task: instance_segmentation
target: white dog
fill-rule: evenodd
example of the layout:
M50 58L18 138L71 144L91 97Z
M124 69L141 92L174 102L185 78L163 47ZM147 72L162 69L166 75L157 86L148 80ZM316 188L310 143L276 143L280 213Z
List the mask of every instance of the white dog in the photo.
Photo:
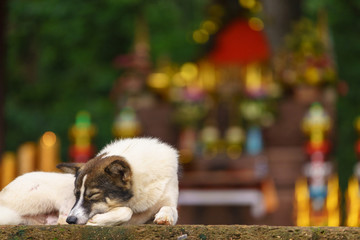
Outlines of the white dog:
M67 223L74 224L103 225L136 224L146 223L152 220L158 224L174 225L177 221L178 181L177 173L178 169L178 152L168 145L152 138L136 138L116 141L106 146L96 157L85 164L69 163L58 164L59 169L75 174L75 187L73 175L65 174L36 172L23 175L12 182L0 193L0 224L45 224L64 223L65 218ZM58 214L54 222L54 214Z

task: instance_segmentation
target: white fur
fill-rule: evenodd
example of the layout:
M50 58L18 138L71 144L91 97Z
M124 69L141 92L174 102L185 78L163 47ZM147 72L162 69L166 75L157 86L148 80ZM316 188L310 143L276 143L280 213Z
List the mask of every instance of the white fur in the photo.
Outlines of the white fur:
M23 222L23 220L19 214L15 211L11 209L6 207L0 206L0 225L15 225L19 224Z
M176 150L168 145L152 138L134 138L130 139L125 139L116 141L103 148L98 155L111 156L123 156L129 164L132 172L132 186L133 196L125 206L131 209L133 215L127 224L140 224L146 222L157 213L155 219L155 223L173 225L177 222L178 215L176 210L178 199L178 154ZM91 225L103 225L101 221L97 222L93 217ZM124 223L120 216L119 223Z
M74 176L70 174L39 172L31 172L18 177L4 188L0 193L0 225L33 224L49 224L64 223L68 213L75 202L75 198L73 193L74 185ZM60 212L55 222L52 215L47 215L54 212ZM42 221L38 220L40 218L44 219Z

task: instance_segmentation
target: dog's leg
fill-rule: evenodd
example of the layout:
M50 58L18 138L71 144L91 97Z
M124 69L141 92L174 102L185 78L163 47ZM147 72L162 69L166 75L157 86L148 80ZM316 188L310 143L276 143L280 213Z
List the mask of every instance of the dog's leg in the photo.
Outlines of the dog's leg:
M104 225L111 225L109 226L119 225L123 223L128 222L131 218L133 214L133 212L130 208L126 207L117 207L107 212L102 214L98 214L92 217L87 223L87 225L99 226Z
M155 216L154 223L164 225L175 225L177 221L178 217L177 207L178 195L178 182L177 178L173 178L168 184L165 190L164 195L161 202L162 202L162 206L158 212Z

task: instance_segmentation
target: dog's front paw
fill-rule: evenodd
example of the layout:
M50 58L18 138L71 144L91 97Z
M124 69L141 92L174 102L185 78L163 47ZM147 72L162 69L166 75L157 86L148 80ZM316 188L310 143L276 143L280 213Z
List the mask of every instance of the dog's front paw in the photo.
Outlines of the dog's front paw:
M86 225L95 226L113 226L118 225L123 223L122 219L119 219L119 217L113 215L108 213L103 213L105 214L98 214L94 216L90 219L88 221L86 224Z
M112 225L110 224L109 223L109 218L108 220L104 214L98 214L94 216L90 219L88 221L86 224L87 225L93 226L97 226Z
M98 214L94 216L88 221L86 225L97 226L106 226L104 225L110 226L119 225L124 223L125 222L129 221L132 216L133 213L131 209L126 207L119 207L113 209L108 212L102 214Z
M166 206L164 207L162 207L159 212L155 215L154 223L161 225L175 225L177 221L177 211L175 208Z

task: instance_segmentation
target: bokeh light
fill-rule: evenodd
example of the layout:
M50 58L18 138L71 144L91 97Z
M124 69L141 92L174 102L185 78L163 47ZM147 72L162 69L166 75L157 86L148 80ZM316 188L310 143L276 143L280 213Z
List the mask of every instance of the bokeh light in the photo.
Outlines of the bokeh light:
M255 17L253 17L249 19L249 24L250 28L256 31L260 31L263 30L264 26L264 25L263 21L259 18Z
M201 44L206 43L209 39L209 34L206 30L202 29L198 29L193 32L193 40L197 43Z
M49 147L53 146L56 142L56 137L55 133L54 133L50 131L44 133L41 139L41 141L45 146Z

